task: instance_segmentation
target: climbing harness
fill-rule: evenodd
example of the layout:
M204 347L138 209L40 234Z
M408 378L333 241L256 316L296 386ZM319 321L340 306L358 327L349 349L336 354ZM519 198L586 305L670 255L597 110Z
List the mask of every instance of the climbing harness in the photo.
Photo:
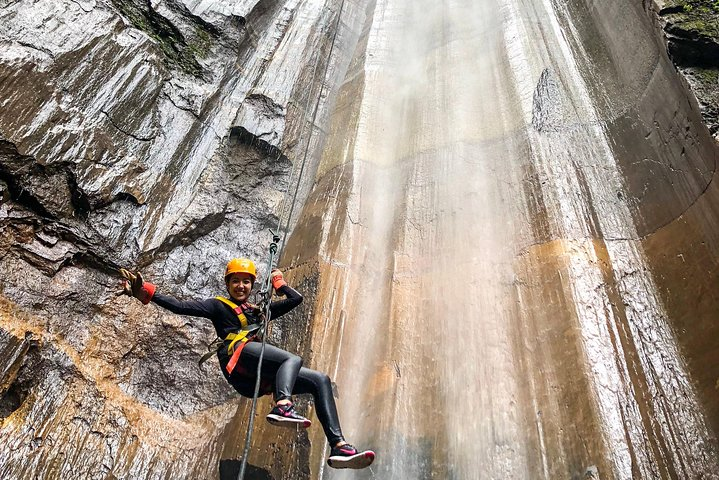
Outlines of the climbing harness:
M247 309L252 308L249 304L245 304L238 306L226 298L220 297L215 297L219 300L231 307L233 311L238 317L242 329L237 332L228 334L223 341L230 342L227 348L228 353L231 357L225 368L228 374L232 374L239 359L241 353L245 345L256 337L256 333L264 322L265 315L260 313L260 323L250 326L244 313Z
M217 353L224 343L222 339L218 337L211 343L207 346L208 352L203 355L198 362L198 365L201 367L208 360Z
M245 312L249 310L260 310L260 307L250 304L246 302L239 306L228 299L217 295L216 299L221 301L230 307L237 316L241 329L236 332L230 333L223 339L219 337L208 346L208 352L200 358L199 363L200 366L219 351L225 344L225 342L230 342L227 348L228 353L231 357L229 362L226 367L228 374L231 374L236 365L244 345L256 337L256 333L261 327L261 322L264 317L264 313L260 313L260 323L254 323L250 324ZM236 345L239 341L240 345Z
M253 306L246 302L239 306L225 297L217 296L216 299L221 301L230 307L237 316L239 321L242 328L248 327L249 322L244 312L252 308Z
M225 340L230 342L227 348L228 350L228 354L231 355L230 359L226 366L226 370L228 374L232 374L236 366L242 351L247 343L253 340L255 336L250 334L250 332L244 330L237 333L230 333Z

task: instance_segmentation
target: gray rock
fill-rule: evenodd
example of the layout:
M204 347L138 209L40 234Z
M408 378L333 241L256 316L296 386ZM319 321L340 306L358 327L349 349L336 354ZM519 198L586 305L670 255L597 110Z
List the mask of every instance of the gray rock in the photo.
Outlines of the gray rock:
M0 298L11 319L0 324L0 335L9 339L0 361L17 373L6 377L0 409L5 417L22 408L27 420L0 431L0 443L24 445L4 452L2 475L20 479L48 476L51 468L67 478L208 478L217 474L223 432L237 407L237 395L225 381L213 359L200 370L196 363L215 333L208 321L177 316L118 295L117 267L139 268L163 292L183 298L202 298L224 293L222 274L226 261L235 256L254 257L263 276L271 229L277 226L292 169L304 158L307 136L323 132L310 122L321 87L325 86L319 109L325 112L349 59L337 55L355 47L357 21L352 11L341 26L348 30L330 61L328 55L339 1L204 1L65 0L0 2L0 230ZM39 332L40 346L28 348L11 333L20 327ZM328 61L339 70L325 79ZM320 143L312 144L311 160Z

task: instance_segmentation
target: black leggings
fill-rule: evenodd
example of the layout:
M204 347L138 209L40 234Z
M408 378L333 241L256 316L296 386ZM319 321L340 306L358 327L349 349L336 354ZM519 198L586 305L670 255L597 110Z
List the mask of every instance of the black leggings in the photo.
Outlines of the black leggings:
M262 379L267 381L274 382L274 400L290 399L292 394L313 394L317 416L323 428L328 441L332 447L344 439L341 430L329 376L317 371L302 367L303 358L266 343L262 364ZM240 356L238 366L243 367L232 374L228 380L242 395L251 397L254 392L254 384L261 348L261 342L249 342L245 346ZM251 381L253 389L248 396L245 388L240 389L233 380Z

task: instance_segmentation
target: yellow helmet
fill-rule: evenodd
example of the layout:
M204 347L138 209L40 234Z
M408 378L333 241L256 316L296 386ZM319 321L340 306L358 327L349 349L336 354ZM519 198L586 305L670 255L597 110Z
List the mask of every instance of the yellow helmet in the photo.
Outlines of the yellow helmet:
M256 279L256 268L254 262L248 259L244 258L234 258L229 261L226 268L225 275L225 280L230 275L234 273L246 273L252 276L253 283Z

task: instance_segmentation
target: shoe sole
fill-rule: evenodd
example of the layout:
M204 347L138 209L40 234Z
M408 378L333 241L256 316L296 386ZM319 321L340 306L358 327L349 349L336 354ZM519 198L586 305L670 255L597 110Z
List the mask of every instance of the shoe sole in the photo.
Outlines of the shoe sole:
M342 456L329 457L327 462L330 467L337 469L362 469L371 465L375 458L375 454L373 451L367 450L348 457Z
M307 419L299 420L295 419L291 419L277 415L273 414L267 414L266 418L268 422L276 426L286 427L290 427L299 426L305 428L309 428L311 425L311 421Z

